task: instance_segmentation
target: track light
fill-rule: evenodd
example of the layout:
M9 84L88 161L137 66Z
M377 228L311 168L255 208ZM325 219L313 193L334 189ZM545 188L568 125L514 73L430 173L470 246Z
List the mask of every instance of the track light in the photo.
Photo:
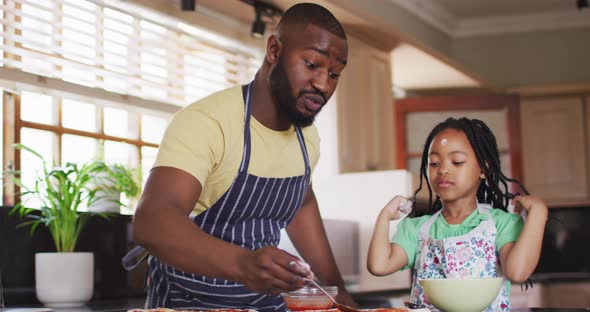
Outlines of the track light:
M264 36L266 25L262 20L261 16L262 14L262 9L259 7L255 7L256 14L256 18L252 25L251 31L251 35L255 38L261 38Z
M254 7L256 17L252 25L251 32L251 36L255 38L262 38L264 35L266 27L266 22L273 19L274 16L282 16L283 11L275 7L271 4L267 3L257 0L240 0ZM263 19L266 18L266 21Z
M194 11L195 9L196 4L196 0L181 0L181 9L184 11Z

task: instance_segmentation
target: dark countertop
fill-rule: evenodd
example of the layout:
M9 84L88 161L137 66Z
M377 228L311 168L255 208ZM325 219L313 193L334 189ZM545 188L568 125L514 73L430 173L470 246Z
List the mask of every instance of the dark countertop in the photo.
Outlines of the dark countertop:
M583 309L577 308L521 308L517 309L513 309L510 311L515 312L559 312L566 312L568 311L575 312L590 311L590 308Z
M145 298L130 298L124 299L98 301L91 302L83 307L71 308L61 308L52 310L55 312L95 312L99 311L104 312L125 312L131 309L142 309L144 306ZM590 311L590 307L586 308L519 308L510 310L513 312L579 312ZM37 305L21 306L23 305L13 306L9 305L4 309L4 312L10 312L14 308L18 309L18 312L27 312L27 308L35 309L36 308L42 308L42 305ZM379 306L384 307L383 303L376 305L367 304L362 302L359 302L363 308L373 308Z
M52 311L59 312L93 312L97 311L108 312L125 312L131 309L141 309L144 307L145 299L143 298L133 298L129 299L124 299L104 301L91 302L86 305L81 307L71 308L57 308ZM25 312L27 311L23 309L30 308L32 309L36 308L40 308L43 306L38 305L34 306L7 306L4 312L11 312L11 308L18 308L24 310L19 310L19 312Z
M143 308L145 302L145 298L131 298L129 299L123 299L107 301L102 301L92 302L85 306L77 308L66 308L54 309L55 312L94 312L98 311L105 312L125 312L131 309L139 309ZM590 308L583 309L577 308L520 308L516 309L512 309L513 312L577 312L590 311ZM25 308L40 308L41 306L9 306L3 311L7 312L11 312L12 308L20 308L19 312L26 312Z

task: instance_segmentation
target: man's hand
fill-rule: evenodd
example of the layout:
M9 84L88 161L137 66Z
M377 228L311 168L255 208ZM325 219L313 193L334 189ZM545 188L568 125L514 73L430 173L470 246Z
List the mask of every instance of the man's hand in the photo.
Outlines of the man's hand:
M271 295L277 295L281 293L295 290L304 286L308 283L306 279L313 278L313 274L309 271L301 270L301 266L293 265L293 262L297 263L300 259L280 249L271 246L262 248L252 252L248 252L245 257L241 260L239 269L241 273L239 281L244 284L246 288L254 291Z

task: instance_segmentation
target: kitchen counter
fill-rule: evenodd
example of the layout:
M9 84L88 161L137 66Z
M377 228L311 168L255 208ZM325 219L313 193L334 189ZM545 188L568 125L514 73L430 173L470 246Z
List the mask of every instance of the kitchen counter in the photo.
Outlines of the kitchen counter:
M510 311L515 312L566 312L568 311L575 312L590 311L590 308L583 309L575 308L520 308L518 309L513 309Z
M106 312L125 312L131 309L142 309L146 300L142 298L133 298L131 299L126 299L107 301L92 302L85 306L77 308L68 308L54 309L53 312L93 312L97 311ZM590 311L590 308L583 309L569 308L520 308L516 309L512 309L511 312L579 312ZM15 307L9 306L3 312L10 312L15 308L19 308L18 312L26 312L25 308L39 308L42 306L30 306L26 307L22 306Z
M61 308L53 309L54 312L93 312L97 311L108 312L125 312L131 309L140 309L144 307L145 302L145 298L133 298L131 299L124 299L107 301L103 301L91 302L85 306L74 308ZM39 305L35 306L10 306L10 305L5 308L3 312L12 312L13 308L15 312L27 312L26 309L43 308Z

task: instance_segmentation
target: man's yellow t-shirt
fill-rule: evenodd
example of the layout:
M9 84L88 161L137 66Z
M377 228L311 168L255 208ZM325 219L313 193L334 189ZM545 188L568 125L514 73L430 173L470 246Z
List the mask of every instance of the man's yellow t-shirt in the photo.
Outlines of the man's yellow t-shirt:
M202 184L202 191L193 212L198 214L212 206L229 188L237 174L242 159L244 140L244 119L245 109L241 86L236 86L213 94L186 107L175 114L165 133L155 162L154 167L167 166L180 169L194 176ZM294 126L285 131L275 131L264 126L252 116L250 120L251 138L251 152L248 173L261 177L274 178L304 175L305 167L302 152ZM314 125L301 129L305 139L311 169L315 168L319 158L319 136Z

